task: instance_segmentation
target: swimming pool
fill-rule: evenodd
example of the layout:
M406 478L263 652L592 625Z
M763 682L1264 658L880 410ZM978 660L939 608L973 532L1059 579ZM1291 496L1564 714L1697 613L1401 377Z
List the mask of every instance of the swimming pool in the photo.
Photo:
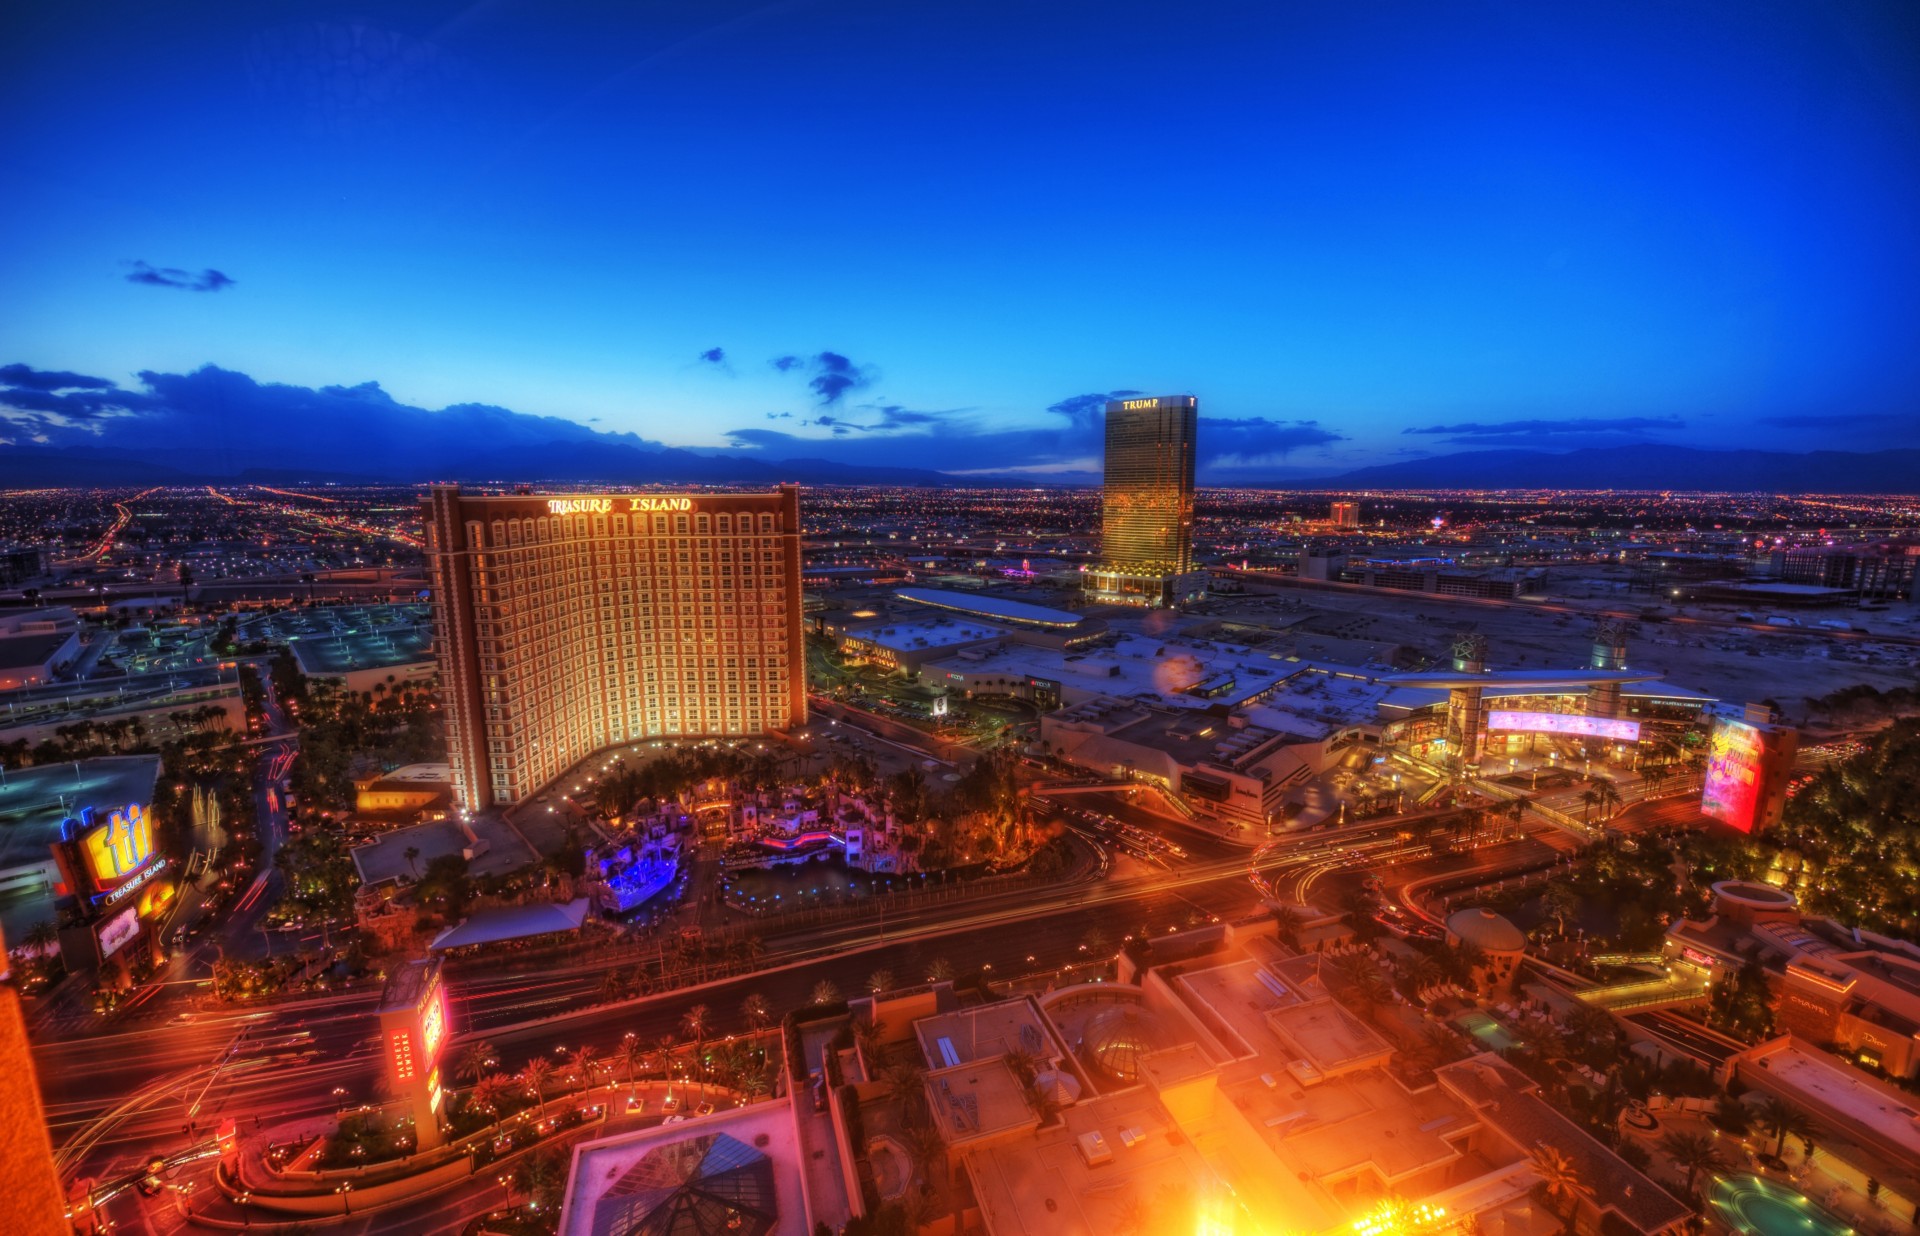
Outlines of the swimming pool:
M1797 1191L1753 1174L1715 1180L1709 1198L1713 1210L1735 1231L1750 1236L1852 1236L1853 1228Z
M1482 1050L1501 1051L1512 1046L1518 1041L1504 1025L1490 1015L1480 1010L1470 1010L1454 1018L1454 1023L1470 1034Z

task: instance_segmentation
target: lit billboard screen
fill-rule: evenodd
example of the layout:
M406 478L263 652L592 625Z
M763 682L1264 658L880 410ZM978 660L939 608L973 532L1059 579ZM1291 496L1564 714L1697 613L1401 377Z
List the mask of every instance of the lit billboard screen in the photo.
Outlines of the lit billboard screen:
M100 927L97 937L100 955L104 958L112 955L140 934L141 926L137 908L129 907L107 921Z
M1490 710L1488 722L1488 730L1564 734L1637 743L1640 738L1640 722L1632 720L1595 717L1577 714L1499 710Z
M436 983L422 1014L420 1035L424 1056L430 1064L437 1060L437 1052L446 1034L446 1011L444 993Z
M1712 728L1702 799L1702 812L1743 832L1753 832L1760 797L1761 776L1766 746L1761 732L1755 725L1719 717Z

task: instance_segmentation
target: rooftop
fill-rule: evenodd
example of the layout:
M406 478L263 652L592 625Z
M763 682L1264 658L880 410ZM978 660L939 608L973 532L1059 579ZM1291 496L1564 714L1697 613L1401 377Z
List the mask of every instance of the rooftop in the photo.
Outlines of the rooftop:
M17 635L0 638L0 671L21 669L38 666L47 662L75 637L69 630L54 633Z
M133 803L150 804L162 761L156 754L82 760L78 765L68 762L23 769L7 769L0 778L0 871L25 864L50 862L49 847L59 839L62 821L90 805L100 814Z
M850 636L869 641L877 646L899 651L911 651L949 646L1002 637L1006 634L1001 628L942 617L930 617L912 621L880 621L867 623L848 630Z
M479 910L460 923L441 932L429 945L430 952L580 930L590 905L585 897L568 903L539 903Z
M906 587L895 590L894 595L903 600L940 609L954 610L982 618L1040 627L1065 628L1078 626L1086 619L1080 614L986 593L964 593L950 590L919 587Z
M614 1232L738 1233L742 1236L804 1236L810 1231L801 1181L801 1164L789 1102L785 1099L717 1112L672 1125L660 1125L580 1143L575 1149L559 1222L560 1236L606 1236ZM700 1216L717 1221L718 1226L640 1227L647 1214L664 1219L660 1204L676 1201L689 1213L688 1224Z

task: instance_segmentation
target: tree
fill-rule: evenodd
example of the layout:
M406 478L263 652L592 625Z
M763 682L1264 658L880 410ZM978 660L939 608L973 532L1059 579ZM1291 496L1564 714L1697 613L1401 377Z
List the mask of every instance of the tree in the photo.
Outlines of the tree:
M403 855L409 866L410 872L417 882L418 877L417 860L422 853L418 846L409 845L403 850Z
M1597 777L1591 782L1596 804L1602 808L1607 819L1611 819L1623 800L1612 780L1604 777Z
M756 993L748 995L742 1002L741 1012L749 1031L755 1032L765 1029L771 1022L770 1008L767 999L762 995Z
M1759 1126L1764 1130L1776 1136L1775 1157L1779 1157L1783 1154L1785 1140L1790 1136L1805 1136L1810 1130L1809 1121L1799 1109L1773 1096L1768 1096L1763 1100L1756 1115Z
M514 1187L524 1193L541 1209L551 1209L566 1178L566 1165L559 1151L544 1149L527 1154L514 1171Z
M59 937L58 928L52 920L38 920L25 934L22 943L27 947L42 955L48 954L57 946Z
M1592 1195L1592 1187L1585 1182L1572 1158L1555 1146L1543 1143L1533 1149L1531 1160L1548 1204L1563 1221L1571 1225L1573 1212L1579 1200Z
M876 994L882 994L894 990L896 985L893 973L889 970L883 968L876 970L869 975L867 981L867 986L870 991Z
M474 1109L489 1115L497 1114L502 1102L508 1095L519 1091L521 1087L514 1079L503 1073L494 1072L477 1079L470 1094L469 1103Z
M1275 902L1270 907L1270 914L1276 926L1276 937L1290 948L1297 950L1299 946L1299 934L1308 919L1303 908L1289 903Z
M1669 1132L1663 1136L1659 1144L1661 1149L1675 1165L1686 1172L1685 1191L1690 1198L1695 1195L1696 1184L1701 1173L1710 1173L1726 1170L1727 1162L1710 1135L1681 1132Z
M543 1057L536 1056L529 1060L517 1076L518 1084L538 1103L542 1116L545 1111L545 1088L551 1078L553 1070L552 1065Z
M629 1083L630 1093L637 1087L637 1072L647 1053L636 1033L630 1032L623 1037L615 1051L615 1060L625 1069Z
M583 1045L569 1055L568 1063L569 1071L578 1076L583 1087L592 1087L594 1079L594 1075L600 1067L597 1050L590 1045Z
M681 1018L680 1027L683 1034L697 1045L703 1043L712 1028L708 1005L696 1004L687 1009Z
M839 1003L842 998L839 988L830 980L821 980L815 984L810 993L810 1003L816 1006L821 1006Z
M951 963L944 958L937 958L929 963L927 978L928 982L935 982L950 981L954 976L954 969Z
M1588 825L1592 809L1600 802L1600 796L1596 790L1589 788L1582 791L1579 796L1583 808L1582 821L1583 825Z
M467 1044L462 1050L455 1068L456 1075L477 1083L493 1071L498 1062L495 1046L486 1040L476 1040Z

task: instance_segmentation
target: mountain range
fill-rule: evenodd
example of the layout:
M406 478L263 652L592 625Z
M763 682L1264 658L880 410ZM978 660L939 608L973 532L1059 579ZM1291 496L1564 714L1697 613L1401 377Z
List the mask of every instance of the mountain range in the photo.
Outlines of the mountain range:
M979 486L1085 485L1098 482L1088 473L986 477L918 468L861 466L809 458L769 459L737 452L704 452L634 445L602 437L442 454L430 460L393 455L313 461L312 468L290 466L283 454L231 451L214 467L203 450L9 446L0 451L0 487L174 485L209 483L415 483L434 479L491 482L648 484L755 484ZM1264 477L1254 469L1237 468L1227 475L1200 478L1202 484L1329 490L1410 489L1544 489L1879 494L1920 492L1920 450L1797 453L1638 445L1555 452L1515 450L1471 451L1372 466L1327 476L1303 476L1297 467Z

